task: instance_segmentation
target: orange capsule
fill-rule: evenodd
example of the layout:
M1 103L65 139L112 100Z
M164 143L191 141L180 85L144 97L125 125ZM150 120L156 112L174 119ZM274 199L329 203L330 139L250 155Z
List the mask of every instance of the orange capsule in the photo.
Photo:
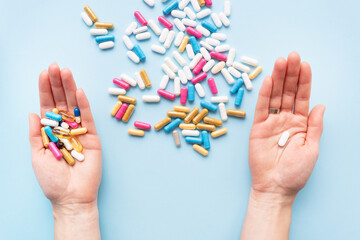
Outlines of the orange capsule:
M189 124L194 118L198 113L199 112L199 108L196 107L192 109L185 118L184 121L186 124Z
M172 111L168 111L167 113L168 117L179 118L184 119L186 117L186 113L182 112Z
M75 116L72 114L63 110L61 110L57 113L60 114L62 117L62 119L70 122L74 122L75 120Z
M77 139L77 138L73 136L73 137L69 139L69 141L75 151L76 150L78 152L82 152L83 148L81 144Z
M208 109L205 108L203 109L194 117L193 122L194 124L198 124L208 113Z

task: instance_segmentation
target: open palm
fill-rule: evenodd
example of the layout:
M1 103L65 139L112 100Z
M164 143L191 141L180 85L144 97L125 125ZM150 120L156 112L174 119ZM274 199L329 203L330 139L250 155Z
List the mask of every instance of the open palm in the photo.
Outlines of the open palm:
M280 58L276 61L272 75L265 78L260 91L253 125L250 136L249 149L249 163L252 176L252 189L259 192L266 192L290 195L294 195L303 188L311 174L318 157L319 143L322 132L323 120L323 115L326 108L322 105L318 105L309 113L309 104L311 88L311 69L309 64L305 62L301 62L299 54L293 52L288 56L288 60ZM278 142L283 131L289 131L290 135L287 144L283 147L279 147ZM279 114L269 114L269 108L281 109Z
M102 163L101 145L98 137L88 101L82 89L77 89L71 71L67 68L60 70L56 63L50 65L48 71L43 71L40 75L39 79L40 107L41 117L44 117L46 112L55 108L72 112L77 106L80 110L81 114L81 125L89 130L87 133L78 137L78 139L83 146L83 153L86 159L82 162L76 162L74 166L69 166L65 160L57 160L49 149L44 148L42 141L40 129L41 129L40 119L38 115L34 114L29 114L29 135L32 153L32 163L35 174L42 189L47 198L51 201L53 205L82 204L94 203L97 199L97 194L101 179Z

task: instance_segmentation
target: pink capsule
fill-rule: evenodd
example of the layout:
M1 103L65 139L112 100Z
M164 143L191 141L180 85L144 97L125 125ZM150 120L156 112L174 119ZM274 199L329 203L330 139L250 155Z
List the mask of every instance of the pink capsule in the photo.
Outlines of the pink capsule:
M117 118L115 119L121 120L128 107L128 104L124 103L123 103L118 111L115 116Z
M216 95L218 92L216 84L214 79L213 78L209 78L208 80L208 84L213 95Z
M191 80L191 83L195 85L195 84L200 82L206 78L207 77L207 73L205 72L203 72L201 73L195 77Z
M146 20L143 16L139 11L135 11L134 14L134 15L139 22L142 26L146 26L148 24Z
M211 7L212 5L212 0L205 0L206 5L207 7Z
M201 71L204 66L207 62L203 57L194 68L193 70L193 74L195 75L198 75Z
M211 51L210 54L211 57L216 59L220 61L227 61L227 56L221 53L213 51Z
M62 158L62 154L60 150L58 148L54 142L50 142L48 146L51 151L52 152L56 159L60 160Z
M135 121L134 124L135 127L141 129L145 130L149 130L151 129L151 125L150 124L138 121Z
M194 36L198 39L201 39L202 37L202 33L195 29L191 27L187 27L186 32L190 35Z
M126 90L128 90L130 88L130 84L129 84L126 82L117 78L114 78L113 81L113 83L122 88Z
M65 119L65 121L70 127L74 129L77 128L78 128L78 123L74 121L73 122L67 121Z
M182 87L181 89L180 98L180 102L183 106L184 105L186 104L188 91L187 87Z
M157 91L158 95L159 95L170 100L175 100L176 97L175 94L169 92L162 89L160 89Z

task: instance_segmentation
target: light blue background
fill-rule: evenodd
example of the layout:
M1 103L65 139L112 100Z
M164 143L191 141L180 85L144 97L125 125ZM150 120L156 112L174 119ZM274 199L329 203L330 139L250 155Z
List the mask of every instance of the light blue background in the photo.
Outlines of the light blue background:
M140 0L126 1L8 1L0 0L1 39L0 44L0 108L1 112L0 219L0 239L51 239L53 235L52 207L40 189L32 170L28 140L28 112L39 112L38 87L38 74L55 60L61 67L68 67L73 71L78 87L83 87L90 101L103 147L103 177L99 195L100 224L103 239L206 240L239 239L241 229L246 210L250 184L250 176L247 160L248 137L252 123L257 94L265 74L270 74L275 59L296 49L313 67L312 106L322 103L327 106L318 162L306 187L300 193L295 201L290 235L291 239L359 239L360 192L359 188L360 178L359 126L360 80L357 73L360 64L359 1L310 0L296 1L283 0L233 1L232 24L230 30L222 29L229 37L228 43L238 50L238 54L256 57L264 67L264 72L254 83L253 92L246 92L242 107L248 114L245 120L231 119L225 124L229 131L227 136L213 141L209 157L204 158L193 151L190 145L185 144L179 149L174 147L172 136L152 131L142 139L131 138L125 132L135 119L155 123L164 117L166 112L174 104L165 100L157 105L144 105L140 100L130 123L126 125L111 118L109 112L116 100L107 94L107 88L113 86L112 79L123 73L131 74L143 67L148 70L153 86L149 91L131 90L128 94L139 98L144 93L148 94L155 93L162 75L160 68L163 57L152 54L149 47L156 39L141 45L149 58L145 65L137 66L127 60L125 48L120 40L124 30L133 19L133 12L140 9L147 18L157 18L162 8L160 0L153 11ZM84 4L89 4L101 20L110 21L115 24L114 33L117 39L115 49L108 51L100 51L89 33L89 29L81 20L80 13ZM228 89L222 77L217 77L220 93L226 94ZM223 1L214 0L214 8L216 12L222 11Z

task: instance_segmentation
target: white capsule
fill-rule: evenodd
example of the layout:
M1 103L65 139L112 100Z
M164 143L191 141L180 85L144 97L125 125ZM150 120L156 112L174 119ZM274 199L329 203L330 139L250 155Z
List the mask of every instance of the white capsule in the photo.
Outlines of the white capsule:
M225 41L227 39L227 35L222 33L213 33L212 32L211 37L220 41Z
M220 41L212 38L206 38L206 42L211 45L214 46L219 46L220 45Z
M208 51L212 51L213 49L213 47L211 45L204 41L200 41L200 45L207 49Z
M207 49L203 47L201 47L200 50L200 52L206 61L210 61L211 59L211 57Z
M180 1L180 3L178 5L179 9L183 9L189 4L190 0L184 0Z
M107 42L103 42L99 44L99 48L102 49L106 49L113 48L114 46L114 42L112 41L105 41Z
M222 45L216 46L215 51L218 52L225 52L230 50L230 46L227 44Z
M187 84L188 80L185 73L183 69L179 69L178 74L179 77L182 84L185 84L183 85Z
M195 89L200 98L206 97L205 96L205 91L201 84L200 83L196 83L195 85Z
M177 10L173 10L172 9L171 14L174 18L184 18L186 17L186 13L183 11Z
M135 80L126 74L121 74L120 78L124 81L131 85L133 87L135 87L137 84Z
M174 20L175 27L176 26L180 32L184 32L186 29L185 25L184 25L180 19L176 18Z
M128 51L127 54L128 58L134 62L135 63L139 63L140 61L139 57L133 52L132 51Z
M176 96L180 96L181 90L181 85L180 83L181 81L179 77L175 77L174 82L174 93Z
M44 125L46 125L52 127L57 127L59 124L59 122L51 119L43 118L41 120L41 124Z
M184 25L186 26L195 27L197 25L196 21L186 18L185 18L181 20Z
M242 62L252 66L255 67L258 65L258 60L256 60L256 59L245 56L243 56L240 58L241 62Z
M184 11L186 14L191 20L195 20L196 19L196 15L192 10L190 7L185 7Z
M217 13L213 13L212 12L211 17L213 21L217 27L218 28L222 27L222 24L221 19L220 19L218 14Z
M151 38L151 36L150 32L143 32L145 33L141 33L136 35L136 39L140 41L142 40L146 40Z
M126 90L121 88L108 88L108 93L112 95L124 95L126 94Z
M132 42L128 36L126 35L124 35L123 38L122 38L125 45L129 50L132 50L134 46Z
M231 12L231 2L229 1L225 1L224 4L224 12L226 16L230 16Z
M61 124L60 124L62 128L67 129L69 129L69 125L65 122L61 122Z
M148 25L155 34L159 36L161 34L161 30L160 28L154 20L150 19L149 21L148 19Z
M278 145L281 147L285 146L285 145L287 142L290 135L291 134L287 131L286 131L284 132L283 132L278 142Z
M240 78L241 77L241 73L233 67L229 67L228 69L229 73L235 77L236 78Z
M223 121L227 121L228 117L226 112L226 108L224 103L219 103L218 106L220 114L221 120Z
M228 96L213 96L215 97L211 97L211 102L216 103L227 103L229 101Z
M197 30L201 33L206 37L208 37L210 35L210 31L203 27L204 26L198 25L196 26L196 30Z
M79 161L83 161L84 160L84 156L83 154L76 151L77 150L72 150L71 153L72 157Z
M136 23L138 22L132 22L125 31L126 34L128 35L132 35L134 30L136 29L138 24Z
M89 16L84 12L83 13L82 11L81 16L83 20L88 26L92 26L93 23Z
M143 33L144 32L148 30L148 27L147 26L144 26L134 29L133 33L136 35L137 34Z
M159 41L162 43L164 43L169 33L169 29L168 28L164 28L161 33L160 38L159 36Z
M160 83L160 89L165 89L167 86L169 80L169 76L168 75L164 75L161 80Z
M198 130L191 130L186 129L182 130L182 135L185 136L193 136L195 137L200 135L200 131Z
M186 49L187 54L189 58L189 59L193 59L195 57L195 53L194 52L191 44L187 44Z
M67 139L59 138L59 142L60 141L64 144L65 148L69 151L71 151L73 148L69 140Z
M168 57L166 57L165 60L166 65L175 73L178 72L178 68L176 64Z
M189 67L190 66L185 66L183 69L186 76L188 80L191 80L193 77L193 75Z
M230 21L224 13L220 13L219 16L220 19L223 25L227 27L230 25Z
M202 70L205 72L208 72L215 64L215 60L211 59L211 60L207 62L204 66Z
M144 0L144 1L149 7L153 7L155 5L155 1L153 0Z
M196 66L201 59L203 57L201 53L197 53L191 62L190 61L189 67L191 70Z
M101 29L94 28L90 29L90 34L96 36L100 35L104 35L108 34L108 30L106 29Z
M179 32L176 37L174 41L174 45L177 47L179 47L179 46L181 43L184 37L184 33L183 32Z
M158 95L143 95L142 98L143 102L151 103L155 103L160 102L160 96Z
M233 65L236 53L236 49L235 48L231 48L229 51L227 58L226 66L227 65L229 67Z
M244 84L247 89L248 90L252 90L253 86L250 79L249 78L248 74L246 73L242 73L242 78L244 82Z
M145 89L145 85L141 76L139 72L135 72L134 76L137 83L137 84L141 90Z
M167 65L168 64L162 64L161 66L163 71L169 76L169 78L173 79L177 76L176 75Z
M186 60L183 58L179 52L175 50L172 54L176 61L183 67L187 64Z
M204 18L210 15L211 14L211 10L208 8L206 9L205 9L197 13L197 18L200 19Z
M160 54L164 54L166 53L166 49L162 46L154 44L151 46L151 49L152 51Z
M249 67L242 64L238 62L233 62L232 66L236 69L246 73L249 73L250 72L250 68Z
M216 74L220 72L225 66L225 61L224 63L223 61L218 63L212 68L211 73L215 75Z
M226 68L223 68L221 71L222 74L225 79L229 85L232 85L235 81L231 74L229 72Z
M198 0L191 0L191 5L192 3L193 9L197 12L199 12L201 10L200 6L198 2Z
M168 47L169 49L175 37L175 33L176 35L175 31L171 30L173 31L170 31L164 43L164 47L168 49Z

